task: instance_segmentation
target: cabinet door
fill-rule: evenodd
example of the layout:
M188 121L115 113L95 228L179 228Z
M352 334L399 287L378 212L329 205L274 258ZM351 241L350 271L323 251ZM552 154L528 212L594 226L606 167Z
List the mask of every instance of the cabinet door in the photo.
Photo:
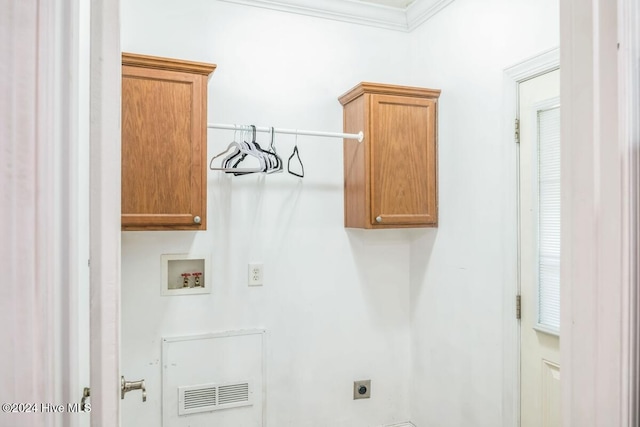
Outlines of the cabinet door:
M205 183L206 129L205 125L206 107L204 103L206 77L195 74L138 67L124 66L122 82L122 226L126 229L205 229L206 200Z
M437 194L436 169L437 165L436 140L436 100L387 95L371 95L371 117L375 118L371 123L371 142L370 153L371 175L371 216L370 220L372 225L437 225Z

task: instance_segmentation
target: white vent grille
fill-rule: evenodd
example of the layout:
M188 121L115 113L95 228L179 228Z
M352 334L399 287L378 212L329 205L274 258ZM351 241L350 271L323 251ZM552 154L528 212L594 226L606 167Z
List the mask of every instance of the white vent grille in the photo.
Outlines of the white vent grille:
M237 407L250 406L253 404L251 400L251 388L249 382L240 382L238 383L216 384L209 384L178 387L179 398L178 401L178 412L179 416Z
M249 383L242 383L240 384L236 384L221 386L218 389L218 393L219 405L224 405L240 403L245 403L249 401Z
M208 408L216 405L216 387L207 387L200 389L185 390L184 395L184 408L187 410L204 408Z

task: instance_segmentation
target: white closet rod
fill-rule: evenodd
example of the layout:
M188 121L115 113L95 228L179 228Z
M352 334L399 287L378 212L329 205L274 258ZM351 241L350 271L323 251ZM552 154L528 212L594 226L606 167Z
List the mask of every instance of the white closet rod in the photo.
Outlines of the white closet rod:
M344 133L329 132L315 131L292 129L274 128L274 133L312 136L323 137L330 137L348 139L355 139L362 143L364 135L362 131L356 134ZM210 128L232 130L246 130L249 128L245 125L223 124L208 124L207 127ZM256 127L256 132L270 132L272 128L264 127Z

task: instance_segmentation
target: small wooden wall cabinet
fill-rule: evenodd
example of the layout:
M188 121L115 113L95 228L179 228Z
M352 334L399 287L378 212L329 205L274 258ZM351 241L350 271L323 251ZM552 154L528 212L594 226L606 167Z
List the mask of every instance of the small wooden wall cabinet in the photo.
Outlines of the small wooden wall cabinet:
M344 140L344 181L345 227L372 229L384 228L434 227L438 224L437 177L437 107L440 90L370 83L360 83L338 99L344 107L344 132L349 133L364 131L364 140L360 143L356 140Z
M207 83L216 66L210 64L123 53L122 58L122 230L205 230L207 203L206 195L207 109Z

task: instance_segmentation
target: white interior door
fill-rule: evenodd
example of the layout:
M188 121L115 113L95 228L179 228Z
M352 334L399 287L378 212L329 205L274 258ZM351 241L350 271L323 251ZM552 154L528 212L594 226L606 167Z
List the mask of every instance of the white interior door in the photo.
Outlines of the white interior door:
M0 209L0 265L5 283L0 300L0 323L5 326L0 336L3 347L0 371L0 395L4 410L0 415L0 426L46 426L89 427L91 413L81 413L80 403L84 387L89 385L89 260L88 114L89 95L88 80L87 27L83 20L90 0L51 0L44 2L18 1L4 2L0 20L0 56L5 59L1 65L0 128L2 205Z
M559 300L560 252L560 132L559 69L526 81L519 85L520 155L519 191L520 197L520 270L521 320L521 427L560 427L560 338L559 334L560 310Z

